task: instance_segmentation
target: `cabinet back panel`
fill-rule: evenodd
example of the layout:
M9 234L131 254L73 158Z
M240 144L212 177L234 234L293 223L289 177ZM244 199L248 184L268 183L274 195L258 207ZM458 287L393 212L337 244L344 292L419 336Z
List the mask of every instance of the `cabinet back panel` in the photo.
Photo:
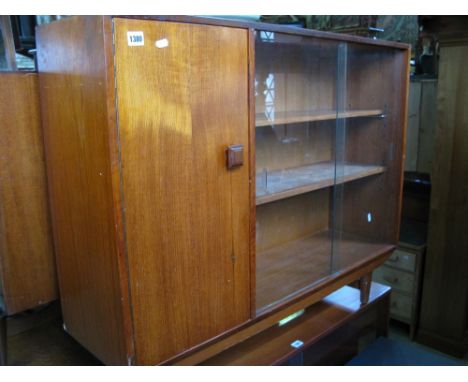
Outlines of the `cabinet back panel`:
M58 297L51 233L49 221L42 133L40 121L38 85L37 73L15 73L5 72L0 74L0 118L2 122L0 135L0 261L0 295L4 296L7 314L14 314L48 302ZM5 292L1 292L2 284Z
M249 137L248 114L248 31L240 29L155 21L142 21L116 18L114 22L115 27L117 87L126 229L137 364L156 364L248 320L250 315L249 206L249 176L248 153ZM244 165L230 171L226 169L225 148L231 144L244 144ZM127 31L141 31L144 35L144 46L128 46Z
M314 163L333 160L334 149L333 144L334 130L334 121L322 121L322 122L294 124L290 125L264 126L256 128L256 166L257 172L265 170L270 171L298 167Z
M102 17L72 17L42 26L38 30L38 66L40 74L41 109L44 132L50 204L60 288L62 310L67 331L106 364L126 364L131 356L125 340L124 313L122 306L126 298L120 289L118 255L116 241L112 181L113 164L110 160L109 143L109 121L112 117L106 106L108 98L106 75L106 40L103 25L106 19Z
M275 34L272 42L262 39L262 31L257 31L256 50L256 101L256 114L263 113L268 109L268 113L275 112L284 112L314 110L331 110L335 108L336 100L335 80L337 67L336 62L337 43L305 37ZM297 41L291 45L284 42L294 37Z
M330 189L326 188L318 191L308 193L266 204L258 206L256 214L257 220L256 225L257 245L256 243L257 252L261 252L293 240L302 238L309 235L325 230L329 229L329 201Z

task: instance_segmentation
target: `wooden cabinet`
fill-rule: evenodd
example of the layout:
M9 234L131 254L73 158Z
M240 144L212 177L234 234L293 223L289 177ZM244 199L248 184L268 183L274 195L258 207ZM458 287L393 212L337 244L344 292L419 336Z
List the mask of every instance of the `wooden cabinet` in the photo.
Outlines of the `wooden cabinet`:
M468 224L468 134L467 124L468 118L468 76L466 72L466 63L468 59L468 37L467 28L468 16L430 16L421 18L426 19L425 31L435 34L440 44L440 53L437 98L437 123L435 136L433 165L431 175L432 186L430 204L427 251L422 294L420 323L416 341L462 358L468 351L468 237L466 228Z
M197 363L276 324L281 319L320 300L330 292L362 277L364 293L373 269L384 262L394 248L398 230L409 52L407 45L269 25L184 17L73 17L38 28L38 61L51 203L64 318L67 331L106 364Z
M38 78L36 73L24 72L0 72L0 119L1 123L0 136L0 313L11 315L45 304L57 298L56 276L48 211L46 178L39 108Z
M39 109L38 73L24 72L0 72L0 249L0 365L7 365L7 324L6 317L46 304L58 298L58 292L47 198L47 190L43 143Z

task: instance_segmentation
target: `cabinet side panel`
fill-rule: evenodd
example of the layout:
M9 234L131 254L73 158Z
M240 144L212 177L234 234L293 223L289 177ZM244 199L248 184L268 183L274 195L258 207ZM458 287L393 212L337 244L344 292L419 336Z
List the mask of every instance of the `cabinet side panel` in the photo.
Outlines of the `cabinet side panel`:
M468 263L468 238L467 234L468 216L468 102L468 77L466 73L466 63L468 59L468 45L442 45L440 55L437 103L437 123L431 179L432 183L430 207L427 255L426 253L419 328L426 343L445 345L452 353L459 352L460 357L466 349L467 323L468 283L467 275Z
M56 299L58 295L47 200L47 193L42 134L39 109L38 79L36 73L13 73L5 72L0 74L0 198L0 262L2 263L3 295L7 313L11 315L38 306Z
M250 315L249 211L248 118L248 31L239 29L165 22L115 19L116 62L117 86L128 253L134 320L136 359L138 364L158 363L248 320ZM225 149L231 144L242 144L244 148L244 165L229 171L226 167ZM140 32L144 37L144 45L129 45L127 32Z
M125 348L117 251L116 244L110 156L109 151L109 117L107 107L105 50L102 17L72 17L64 20L46 25L38 29L38 63L40 74L40 90L52 220L63 315L67 331L106 364L127 364L127 352Z

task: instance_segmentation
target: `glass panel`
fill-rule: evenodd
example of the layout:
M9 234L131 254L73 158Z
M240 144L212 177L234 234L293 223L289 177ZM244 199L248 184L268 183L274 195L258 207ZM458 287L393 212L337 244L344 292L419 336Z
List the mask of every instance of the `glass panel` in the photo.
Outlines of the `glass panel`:
M390 246L396 243L398 223L396 219L398 215L402 144L400 128L402 128L401 109L404 99L402 95L402 85L404 78L404 53L398 50L373 46L353 44L341 44L338 51L337 103L338 115L347 110L373 110L372 115L355 118L338 118L335 135L336 184L333 188L333 249L332 272L341 271L389 250Z
M256 286L257 314L293 296L305 291L331 273L332 238L330 229L331 217L330 209L333 186L335 182L335 125L337 120L336 95L337 53L338 43L330 40L321 40L300 36L259 31L256 36L256 67L255 84L256 106L256 188L257 217Z
M0 71L5 71L9 69L8 63L7 60L7 55L3 33L2 29L0 27Z

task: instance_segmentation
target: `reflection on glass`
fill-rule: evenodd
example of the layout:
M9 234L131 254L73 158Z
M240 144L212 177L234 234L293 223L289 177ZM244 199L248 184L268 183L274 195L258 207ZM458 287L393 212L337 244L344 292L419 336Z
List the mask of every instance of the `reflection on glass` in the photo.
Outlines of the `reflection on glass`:
M368 166L381 169L380 173L366 176L355 182L338 182L333 188L333 228L332 273L341 272L351 267L355 267L388 250L396 239L395 224L389 218L394 216L398 206L398 190L395 190L397 169L392 164L392 158L396 157L393 136L395 116L399 111L397 97L402 82L397 80L395 69L392 65L394 52L386 48L351 44L340 45L338 52L338 66L342 75L338 77L337 88L337 105L338 111L353 109L381 109L381 114L359 119L338 119L335 129L335 142L336 180L341 179L350 163L358 163L362 166Z
M396 205L392 200L388 208L384 205L392 190L387 190L389 179L388 160L392 155L391 136L386 124L392 112L388 106L395 102L389 90L383 98L378 89L392 87L391 66L385 64L390 53L383 48L350 44L293 35L259 31L256 40L256 71L255 84L256 106L256 194L257 214L256 293L257 313L261 313L294 296L307 291L324 279L387 249L392 235L382 221Z
M297 36L259 31L257 35L256 48L256 185L257 207L257 247L256 294L257 311L261 312L307 289L314 283L330 274L331 238L329 230L330 220L330 187L334 182L334 160L333 137L336 118L335 93L337 43L329 41L325 42Z

